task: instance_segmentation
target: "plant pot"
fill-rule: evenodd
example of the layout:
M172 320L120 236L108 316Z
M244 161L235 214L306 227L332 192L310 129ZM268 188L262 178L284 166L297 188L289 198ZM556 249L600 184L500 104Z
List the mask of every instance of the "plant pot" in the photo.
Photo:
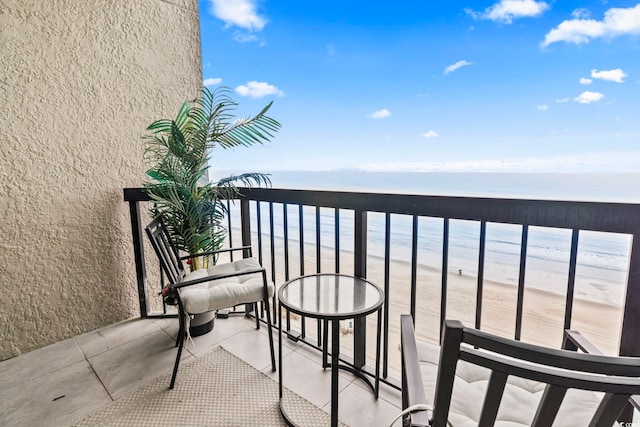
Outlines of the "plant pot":
M189 332L192 337L203 335L209 332L213 329L214 325L215 316L215 312L210 312L202 313L194 315L190 322Z

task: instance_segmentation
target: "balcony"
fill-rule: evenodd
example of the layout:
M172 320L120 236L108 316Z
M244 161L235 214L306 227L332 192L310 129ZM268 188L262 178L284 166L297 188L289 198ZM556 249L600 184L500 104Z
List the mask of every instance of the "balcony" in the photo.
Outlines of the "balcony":
M242 189L243 199L231 205L228 227L233 245L251 244L276 285L300 275L318 273L347 273L368 278L384 288L386 295L384 311L384 375L400 366L390 360L390 349L398 345L396 321L401 313L412 313L422 339L435 342L439 340L440 326L446 317L455 317L477 328L544 345L559 347L563 330L573 327L587 332L592 340L608 354L640 355L640 342L633 327L640 318L640 306L634 302L640 300L640 205L636 204L430 196L270 189ZM617 239L621 269L606 274L615 278L616 294L607 301L585 298L585 287L607 287L609 282L594 280L584 274L587 268L599 268L584 261L604 242L600 238ZM125 199L130 203L142 316L154 315L144 295L148 294L141 227L139 212L148 197L139 189L125 189ZM560 256L550 262L537 256L535 252L544 233L553 233ZM301 318L293 327L288 317L286 327L304 336L311 334L319 345L322 332ZM464 244L469 245L468 263L460 267L461 232L466 233ZM504 270L502 279L496 280L496 263ZM545 288L538 285L544 280L554 282ZM489 246L496 243L504 245L490 252ZM601 315L607 322L593 321ZM431 250L423 244L430 238ZM544 275L547 269L556 275ZM535 307L552 303L553 307ZM544 327L544 335L535 331ZM401 252L398 242L405 245Z
M385 290L382 342L382 397L376 402L362 381L345 373L346 384L340 388L340 420L350 425L388 425L399 411L399 314L412 313L419 338L437 343L443 318L457 318L469 325L522 340L558 347L563 328L577 328L608 354L640 355L640 338L637 326L640 316L640 205L632 204L446 197L267 189L243 189L243 199L230 204L229 228L232 244L251 244L277 286L299 275L338 272L367 277ZM156 296L163 280L153 256L144 250L141 214L148 199L141 189L125 189L125 198L130 208L141 319L133 319L0 363L0 373L8 398L3 399L2 423L13 424L69 423L171 370L177 322ZM324 410L329 411L329 373L322 370L319 351L324 333L322 325L303 317L285 315L278 324L291 339L284 339L285 383L296 393ZM618 304L601 304L581 298L584 245L592 232L620 237L629 244ZM196 338L196 347L187 346L186 359L197 358L218 345L270 376L265 327L256 332L253 321L238 315L218 320L212 333ZM546 267L530 255L539 230L558 231L566 241L566 262L559 267L564 273L564 282L555 293L529 287L531 277L536 278ZM375 319L355 323L347 332L355 338L342 340L345 362L372 374ZM509 226L516 237L516 256L502 261L509 266L514 283L508 286L493 283L488 251L495 227ZM472 231L474 267L461 269L456 263L454 242L462 224ZM437 234L435 268L423 265L430 254L420 249L427 222L432 222ZM408 250L397 255L397 239L404 239ZM292 378L303 376L312 380L296 383Z
M382 370L382 381L391 388L399 389L398 319L401 313L412 313L419 338L437 343L444 318L457 318L469 325L516 339L559 348L563 329L579 329L609 355L640 355L640 340L634 326L639 318L640 266L640 205L634 204L451 197L271 189L242 189L243 198L228 206L231 214L227 225L234 245L251 244L277 286L299 275L318 273L344 273L367 277L385 289ZM585 262L601 237L617 239L623 253L622 268L617 274L618 295L605 303L584 297L585 286L608 286L585 277ZM365 337L375 337L375 321L370 320L353 324L354 340L343 340L342 353L351 353L348 363L362 369L374 365L374 340ZM285 332L312 348L320 349L324 330L311 319L287 317L282 320ZM489 246L508 234L513 251L498 261L511 277L511 284L495 283L495 259L491 263ZM551 265L536 256L537 242L546 232L560 237L563 255ZM471 236L466 242L472 249L473 266L459 269L455 257L459 247L460 229ZM125 193L135 220L137 211L147 198L140 190L128 189ZM424 238L435 239L436 251L424 253ZM530 285L542 281L553 282L553 291ZM138 262L138 277L146 277L144 262ZM398 255L398 240L403 240L407 249ZM146 303L141 306L142 313L155 316ZM132 223L135 243L141 224ZM137 259L143 261L142 247L136 245ZM557 273L554 277L546 275L547 267ZM502 227L509 228L505 234L495 233ZM425 223L430 223L432 231L425 230ZM139 280L141 292L146 289Z
M0 381L3 385L0 407L0 425L23 426L48 425L63 426L72 424L85 416L160 376L171 371L176 351L174 345L178 330L176 319L138 319L126 321L33 351L27 354L0 363ZM271 373L266 328L256 330L254 321L240 315L232 315L226 319L217 319L214 330L208 334L193 338L195 345L188 345L180 367L183 371L186 364L220 346L277 381L277 373ZM363 425L387 425L400 411L400 393L391 387L382 387L380 398L376 401L370 391L362 381L347 372L341 373L340 388L340 420L353 427ZM285 385L295 393L320 408L330 411L330 370L323 371L319 354L301 343L285 340L283 347ZM272 397L273 405L277 406L278 396L276 391Z
M3 2L3 34L0 43L6 54L1 88L6 112L3 116L3 247L0 349L3 361L0 365L0 424L66 424L170 369L171 329L157 294L160 278L148 247L145 253L140 213L147 202L141 193L132 190L122 204L122 186L138 185L146 169L139 140L141 132L153 119L172 116L182 101L193 96L201 88L203 67L198 1L92 2L74 0L51 3L46 10L37 2ZM465 199L270 190L253 190L232 207L232 242L251 242L277 285L301 274L336 271L364 275L387 290L384 318L383 377L392 394L398 385L398 314L414 313L421 339L437 341L442 318L458 317L468 324L514 337L557 345L560 332L568 324L582 331L608 353L640 355L640 208L636 205ZM579 292L583 238L590 233L621 233L632 243L617 302L584 322L585 302L573 294ZM532 262L526 249L539 227L562 228L570 241L561 293L554 298L530 288L529 278L544 269ZM520 249L509 269L512 284L493 294L491 268L485 261L494 223L515 227ZM286 343L293 354L316 357L323 330L311 321L290 316L281 323L290 334L303 339ZM470 267L456 265L453 246L458 226L465 221L476 229L475 260ZM252 344L253 322L235 318L219 322L212 335L197 339L196 353L225 330L234 333L216 342L244 338ZM354 324L357 345L345 339L344 354L355 353L350 363L369 366L373 355L368 325ZM421 252L424 224L436 222L436 249L428 253ZM133 316L139 318L71 339L74 335ZM408 249L399 255L395 240L399 235ZM367 236L375 228L381 238L377 246ZM123 350L111 365L97 362ZM132 234L137 263L130 262ZM130 207L133 230L128 228L126 207ZM533 333L540 324L547 326L542 336ZM132 372L140 376L108 377ZM548 307L537 311L538 304L548 302Z

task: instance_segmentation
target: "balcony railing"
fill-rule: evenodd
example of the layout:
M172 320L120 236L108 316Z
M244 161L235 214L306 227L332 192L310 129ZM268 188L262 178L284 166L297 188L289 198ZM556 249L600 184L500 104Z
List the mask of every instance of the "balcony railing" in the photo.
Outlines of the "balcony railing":
M572 325L577 300L575 296L581 237L595 231L629 238L628 268L622 274L625 288L619 302L621 325L613 331L618 354L640 356L640 204L478 198L252 188L241 190L243 197L231 205L229 219L230 241L240 239L242 244L252 244L277 286L294 277L306 274L332 272L348 273L367 278L379 284L386 291L383 311L382 374L388 384L399 385L389 370L396 372L399 314L408 312L413 315L417 331L427 339L437 340L444 320L450 312L462 313L477 328L500 329L501 325L492 325L483 316L493 302L486 300L488 234L495 228L510 224L517 236L517 262L513 268L514 284L505 294L513 293L512 301L507 301L507 311L513 314L513 338L523 339L523 322L530 308L525 303L527 273L535 273L527 266L530 237L539 229L562 229L568 240L568 255L562 301L564 308L561 318L550 318L548 333L559 336ZM468 289L472 309L466 310L452 306L452 284L463 271L450 265L452 230L462 222L476 230L474 249L476 257L472 288ZM124 189L124 196L130 208L141 316L151 316L145 268L140 203L150 201L142 189ZM426 221L438 229L438 281L421 277L421 267L425 262L420 243ZM282 321L290 336L320 350L324 328L309 319L292 319L288 314ZM346 361L366 370L367 348L374 348L367 340L367 320L362 320L353 325L353 358ZM392 230L401 222L402 238L406 240L408 251L399 257L391 255L399 235ZM382 253L374 254L369 249L374 236L378 236ZM426 300L425 288L439 293L439 300ZM407 268L407 274L398 277L399 268ZM616 319L599 319L616 325Z

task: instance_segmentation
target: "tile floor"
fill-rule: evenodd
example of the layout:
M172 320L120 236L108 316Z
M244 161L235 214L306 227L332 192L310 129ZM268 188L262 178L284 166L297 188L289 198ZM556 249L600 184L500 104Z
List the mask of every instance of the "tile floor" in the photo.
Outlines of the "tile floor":
M0 363L0 426L65 426L171 370L176 352L174 344L178 329L177 319L132 319L51 345ZM183 352L182 363L201 356L217 346L221 346L253 366L277 380L277 373L271 373L266 327L255 331L255 322L240 315L233 315L226 319L216 319L214 331L195 339L195 348L189 343ZM345 371L340 371L339 419L351 426L388 426L400 411L400 392L381 383L380 398L376 401L364 382ZM286 339L283 343L284 384L293 391L328 412L330 407L330 370L322 371L320 354L306 345ZM277 333L274 333L277 358Z

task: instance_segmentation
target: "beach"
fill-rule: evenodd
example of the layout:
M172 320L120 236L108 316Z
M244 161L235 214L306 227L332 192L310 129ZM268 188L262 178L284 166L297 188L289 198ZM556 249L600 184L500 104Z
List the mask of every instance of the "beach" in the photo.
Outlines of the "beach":
M407 173L344 171L322 172L292 172L273 172L272 179L274 188L283 188L481 197L612 202L639 202L640 197L634 178L640 174L551 174ZM586 231L580 231L571 327L579 331L606 354L616 355L618 351L629 258L630 236ZM528 238L521 335L523 341L558 348L562 344L571 243L571 230L531 226ZM521 225L487 223L481 321L480 329L513 339L515 333L520 254ZM449 225L446 318L461 320L466 326L475 327L479 244L479 221L452 220ZM416 334L420 340L436 343L439 339L443 225L441 218L419 217L417 229L417 275ZM315 208L303 207L304 274L316 274L316 239L319 234L321 249L321 272L353 274L354 220L352 211L339 209L339 269L336 268L335 250L336 210L320 207L318 220ZM388 347L389 371L400 372L399 315L410 313L412 237L412 216L392 214L390 219L389 340ZM296 205L286 206L287 217L289 272L285 274L284 247L285 212L282 204L274 203L271 219L268 204L263 203L259 220L261 224L263 265L271 270L269 231L270 220L274 225L275 267L275 286L302 274L299 261L299 211ZM383 213L369 213L367 228L367 263L366 278L384 288L385 225ZM375 359L376 317L372 315L367 318L367 359L371 365ZM254 255L258 255L257 212L253 203L251 209ZM348 355L354 343L346 335L340 342ZM313 321L307 321L307 336L315 336L317 330ZM232 207L233 224L239 224L239 208ZM240 229L233 227L234 244L240 245ZM292 329L300 329L300 324L293 320Z
M562 340L566 296L538 289L534 281L546 279L545 272L527 271L523 306L522 341L560 349ZM579 331L606 354L617 355L621 323L622 307L574 298L571 328ZM397 376L400 371L400 314L410 314L411 276L411 263L392 259L390 263L389 298L389 373ZM482 314L481 329L509 338L514 338L516 318L517 287L511 284L484 279L482 297ZM416 334L419 340L437 344L439 335L441 285L441 274L438 269L419 264L417 269ZM447 290L447 318L461 320L466 326L474 327L477 290L477 276L449 270ZM299 243L293 240L289 241L289 274L285 276L284 253L284 241L277 237L274 241L275 253L276 287L282 285L286 280L300 276ZM369 255L367 261L367 279L384 289L384 258ZM376 315L367 317L367 363L373 366L375 362ZM336 273L336 259L332 248L321 247L321 273ZM304 274L316 274L316 248L314 244L305 243ZM353 252L341 250L339 260L339 273L353 274ZM269 270L271 265L268 236L264 235L262 240L263 264ZM341 341L341 352L351 356L353 349L352 334L346 334ZM306 337L315 337L317 329L314 321L310 318L306 323ZM299 331L301 327L299 319L292 318L291 328ZM254 237L254 255L258 255L257 240Z

